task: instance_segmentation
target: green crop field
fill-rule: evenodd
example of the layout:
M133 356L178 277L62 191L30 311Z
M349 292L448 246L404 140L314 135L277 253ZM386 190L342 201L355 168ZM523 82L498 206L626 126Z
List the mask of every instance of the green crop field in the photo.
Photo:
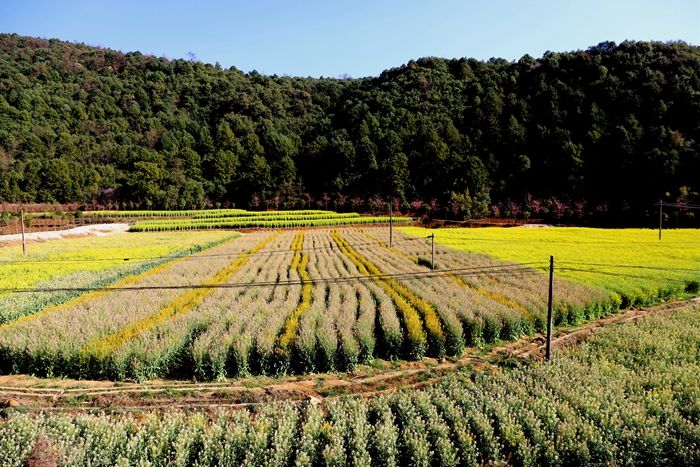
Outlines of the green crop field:
M271 404L254 410L194 412L171 411L139 415L30 415L9 410L6 421L0 423L0 465L21 467L31 455L50 453L61 465L301 465L503 465L699 465L700 456L700 310L697 305L671 315L646 318L639 324L618 325L600 332L587 343L560 354L549 364L535 363L514 369L481 372L472 377L458 373L429 388L369 399L345 398L327 401L322 407L313 405Z

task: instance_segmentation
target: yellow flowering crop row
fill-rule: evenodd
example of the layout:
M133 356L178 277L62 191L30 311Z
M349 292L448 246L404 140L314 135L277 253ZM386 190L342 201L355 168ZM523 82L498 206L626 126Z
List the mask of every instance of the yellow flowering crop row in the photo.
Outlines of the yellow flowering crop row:
M458 276L449 272L447 276L451 278L454 282L463 287L467 287L485 297L500 303L521 313L525 316L529 316L531 314L529 310L521 304L510 298L490 290L478 287L463 280ZM397 248L391 247L384 242L376 239L363 231L361 233L370 240L377 241L379 245L397 255L401 256L414 262L418 261L417 257L412 256Z
M383 277L376 277L372 279L387 292L402 314L411 346L410 352L414 358L420 358L425 352L426 338L421 321L420 312L425 323L425 328L430 338L430 344L436 354L443 354L445 339L439 319L432 305L416 295L394 279ZM381 275L382 273L377 267L357 252L338 232L334 231L332 236L339 248L358 268L361 273L369 275Z
M190 290L180 295L154 314L131 324L114 333L86 343L81 352L86 356L94 356L103 357L118 348L131 339L149 329L180 314L186 313L198 305L207 296L214 290L205 286L216 286L222 284L231 277L247 263L251 254L255 254L263 248L279 234L274 233L244 254L235 259L230 265L222 269L214 276L202 284L204 287Z
M303 244L304 233L299 231L296 235L291 247L294 254L290 268L292 270L296 269L300 278L303 282L300 302L294 311L288 316L274 352L279 356L285 358L289 356L289 351L296 338L299 322L304 313L310 308L312 299L312 289L311 278L307 270L309 259L308 255L301 252Z

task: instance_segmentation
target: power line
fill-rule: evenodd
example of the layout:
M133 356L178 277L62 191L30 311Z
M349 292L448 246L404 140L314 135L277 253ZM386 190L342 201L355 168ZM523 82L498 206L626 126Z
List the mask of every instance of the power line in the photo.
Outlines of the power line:
M671 207L683 208L694 209L700 209L700 205L693 204L679 203L669 203L666 202L662 203L657 203L653 204L656 206Z
M187 261L198 260L213 258L235 258L243 256L260 256L272 254L289 253L294 253L288 248L284 249L264 250L254 253L248 253L244 252L238 253L204 254L191 253L185 256L179 257L175 255L146 257L123 257L101 258L74 258L35 260L0 260L0 264L49 264L106 262L151 261L169 259L178 259ZM300 251L302 252L331 249L334 247L330 243L329 246L324 246L305 248ZM381 241L352 244L353 247L372 246L381 245ZM408 239L394 241L394 243L403 243L421 241L425 240L421 238L410 238Z
M637 265L601 263L577 262L562 261L558 261L558 264L563 264L580 265L587 266L608 267L632 269L643 269L664 271L681 272L696 272L700 275L700 266L697 268L677 268L657 266L641 265Z
M603 275L617 277L644 279L648 280L653 278L649 276L618 273L607 271L591 269L584 269L572 268L560 267L557 271L569 271ZM685 280L668 278L653 277L654 281L661 282L684 284L687 282Z
M209 289L251 287L262 287L312 284L326 284L369 281L379 279L390 279L405 280L431 278L449 275L455 275L459 277L541 275L536 267L527 268L520 264L512 265L496 265L471 268L456 268L426 271L422 271L339 277L321 277L308 280L267 281L261 282L246 282L215 284L189 284L119 287L76 287L54 288L0 288L0 293L36 293L59 292L129 291L150 290L193 289ZM543 264L541 263L529 263L533 264Z
M65 292L94 292L98 291L119 292L155 290L206 289L226 289L256 287L267 287L312 284L336 284L372 281L378 279L388 279L405 280L437 278L450 275L462 277L497 276L516 276L541 275L547 268L541 262L507 265L497 265L472 268L457 268L399 273L393 273L338 277L321 277L308 280L265 281L261 282L243 282L216 284L189 284L119 287L76 287L54 288L0 288L0 293L42 293ZM559 267L558 271L566 271L587 273L618 277L644 279L651 279L648 276L618 273L593 269L585 269L566 267ZM684 280L665 278L655 278L656 281L684 284ZM532 265L529 269L523 266Z

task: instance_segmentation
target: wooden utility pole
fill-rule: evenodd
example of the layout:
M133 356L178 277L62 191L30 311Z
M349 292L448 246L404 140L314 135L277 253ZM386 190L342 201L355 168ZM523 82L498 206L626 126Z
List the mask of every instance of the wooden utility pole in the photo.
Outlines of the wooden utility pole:
M393 245L393 214L392 201L389 202L389 218L390 216L389 223L389 246L392 247Z
M661 240L662 232L663 211L663 200L661 199L659 203L659 233L658 237L659 241Z
M27 255L26 254L26 249L25 232L25 228L24 211L22 207L21 212L21 228L22 244L23 256Z
M551 358L551 341L552 337L553 317L553 284L554 262L554 257L550 255L549 278L548 310L547 323L547 329L546 352L546 359L548 362Z
M435 245L434 241L435 237L434 233L427 237L432 239L431 240L431 269L435 270Z

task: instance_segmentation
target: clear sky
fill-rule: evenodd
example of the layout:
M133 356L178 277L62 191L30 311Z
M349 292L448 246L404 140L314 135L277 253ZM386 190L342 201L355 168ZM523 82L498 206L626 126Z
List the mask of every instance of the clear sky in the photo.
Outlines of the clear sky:
M191 52L201 61L267 74L335 77L345 74L356 77L380 74L382 70L404 64L409 60L426 56L518 59L526 53L538 57L546 51L565 51L583 49L606 40L682 40L700 46L700 0L571 0L417 0L252 0L248 1L174 0L0 0L0 32L74 41L126 51L135 51L173 58L187 58Z

